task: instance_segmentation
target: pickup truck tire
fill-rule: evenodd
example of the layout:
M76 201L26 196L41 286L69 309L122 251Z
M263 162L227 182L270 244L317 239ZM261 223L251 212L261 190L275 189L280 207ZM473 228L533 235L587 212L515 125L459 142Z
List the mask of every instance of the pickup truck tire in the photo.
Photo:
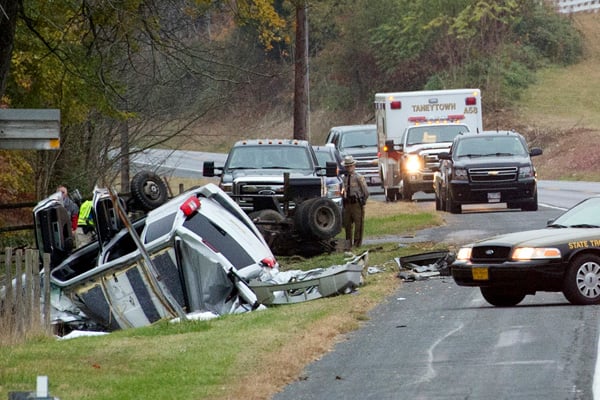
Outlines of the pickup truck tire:
M333 238L341 231L342 223L341 213L339 208L330 198L313 198L300 203L296 208L294 216L294 220L297 230L302 234L320 239L329 239Z
M391 202L393 202L397 200L399 196L399 192L398 189L394 188L387 188L389 189L385 189L384 188L386 201Z
M406 184L404 178L401 183L401 195L403 200L407 201L411 201L414 193L413 193L408 184Z
M157 174L147 171L141 171L133 177L130 183L132 196L135 202L145 211L150 211L160 206L166 202L168 197L168 190L166 184Z

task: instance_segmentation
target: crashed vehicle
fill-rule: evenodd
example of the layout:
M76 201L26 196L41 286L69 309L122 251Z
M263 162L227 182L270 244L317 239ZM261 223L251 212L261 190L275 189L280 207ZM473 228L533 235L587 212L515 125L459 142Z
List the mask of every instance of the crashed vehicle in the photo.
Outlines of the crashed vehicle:
M249 311L258 308L261 304L249 283L270 282L278 273L279 265L261 234L245 212L228 196L214 184L208 184L175 197L131 222L126 208L131 202L104 188L95 188L93 198L93 215L97 239L77 249L73 249L73 240L68 215L57 193L38 203L34 210L35 232L41 257L44 252L51 255L50 276L53 323L62 325L63 330L112 330L144 326L163 319L185 318L191 312L209 312L216 315ZM342 294L351 285L356 286L360 283L355 276L341 281L338 276L334 286L339 287ZM271 293L286 291L286 285L270 284ZM152 191L136 190L149 196L157 195Z
M230 151L224 165L216 167L213 161L204 162L203 175L207 177L219 177L219 186L249 214L262 233L273 252L277 255L292 255L297 254L307 256L333 251L336 247L335 237L342 231L342 213L341 182L338 178L337 164L333 161L325 162L325 166L320 166L314 150L308 141L291 139L255 139L237 141Z

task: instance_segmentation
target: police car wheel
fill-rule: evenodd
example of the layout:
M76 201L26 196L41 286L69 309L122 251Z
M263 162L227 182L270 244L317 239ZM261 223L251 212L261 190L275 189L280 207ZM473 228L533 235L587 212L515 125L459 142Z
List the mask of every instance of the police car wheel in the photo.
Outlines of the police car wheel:
M482 287L480 289L482 295L487 302L492 305L499 307L509 307L514 306L521 302L525 297L526 293L518 291L513 292L509 291L504 288Z
M131 193L136 204L140 206L143 210L148 211L152 210L164 204L167 200L168 191L165 183L157 174L147 171L143 171L136 174L131 181Z
M573 259L569 265L565 278L563 293L570 303L578 305L583 305L600 304L600 257L593 254L582 254Z

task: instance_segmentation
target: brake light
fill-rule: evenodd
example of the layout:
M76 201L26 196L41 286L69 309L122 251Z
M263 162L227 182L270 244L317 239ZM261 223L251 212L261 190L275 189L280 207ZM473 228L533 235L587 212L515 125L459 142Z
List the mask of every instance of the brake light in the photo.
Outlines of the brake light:
M276 264L276 260L270 257L266 257L268 258L265 258L260 261L260 265L263 267L274 268Z
M398 110L402 108L402 106L401 101L395 100L397 101L391 101L390 104L390 108L393 110Z
M478 104L477 103L477 98L475 97L467 97L465 100L465 104L470 106Z
M201 204L199 199L195 196L192 196L186 200L180 207L180 211L181 209L186 217L187 217L193 214L196 210L200 208Z

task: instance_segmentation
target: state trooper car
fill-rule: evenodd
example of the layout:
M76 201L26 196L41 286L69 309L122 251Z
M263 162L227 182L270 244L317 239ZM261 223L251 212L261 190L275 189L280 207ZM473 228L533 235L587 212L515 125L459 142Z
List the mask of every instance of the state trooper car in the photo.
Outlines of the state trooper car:
M451 267L451 273L457 285L479 287L485 300L494 306L513 306L521 302L526 295L531 295L539 291L562 292L570 303L579 305L600 304L600 195L582 201L548 224L546 228L502 235L479 241L460 248Z

